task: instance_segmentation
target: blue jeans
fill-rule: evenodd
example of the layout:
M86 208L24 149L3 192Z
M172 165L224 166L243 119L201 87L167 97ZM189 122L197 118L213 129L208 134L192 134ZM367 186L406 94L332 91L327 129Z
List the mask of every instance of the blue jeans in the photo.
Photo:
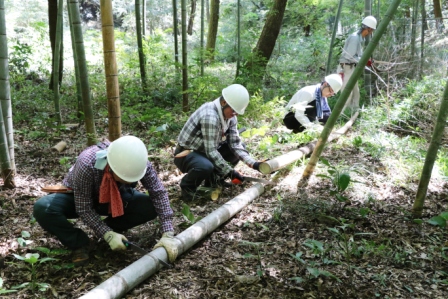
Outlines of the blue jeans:
M205 153L194 151L184 157L174 159L174 163L182 173L187 173L181 180L180 187L184 190L193 192L198 188L204 180L208 184L212 184L221 179L223 179L215 172L215 168L213 164L207 157ZM221 144L218 150L224 159L225 160L234 166L240 161L239 157L235 155L226 142ZM180 153L183 149L178 146L174 154Z
M34 217L43 229L56 236L63 245L72 250L88 246L90 241L88 235L82 230L74 226L68 219L80 218L75 209L74 193L51 193L37 200L34 205ZM108 204L97 204L94 208L99 215L108 216L104 221L112 230L121 232L147 222L156 218L157 216L154 206L148 195L140 192L132 188L126 188L122 191L120 187L120 192L122 197L124 210L124 215L113 218L108 212Z

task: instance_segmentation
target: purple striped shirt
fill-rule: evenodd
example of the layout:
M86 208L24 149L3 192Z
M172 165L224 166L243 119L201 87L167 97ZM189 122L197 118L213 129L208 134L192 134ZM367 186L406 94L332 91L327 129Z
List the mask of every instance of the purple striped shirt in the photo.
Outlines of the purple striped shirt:
M102 237L107 232L112 230L101 220L100 216L94 209L94 204L99 202L99 192L104 172L105 171L94 168L95 162L95 153L108 147L111 143L106 140L98 145L91 146L84 150L78 157L76 162L71 168L63 181L64 185L73 189L74 193L75 207L77 213L85 224L94 230L97 236ZM153 202L156 211L160 219L163 232L170 231L174 231L172 220L174 214L168 198L168 194L154 169L148 160L145 175L140 181L145 189L147 190L150 198Z

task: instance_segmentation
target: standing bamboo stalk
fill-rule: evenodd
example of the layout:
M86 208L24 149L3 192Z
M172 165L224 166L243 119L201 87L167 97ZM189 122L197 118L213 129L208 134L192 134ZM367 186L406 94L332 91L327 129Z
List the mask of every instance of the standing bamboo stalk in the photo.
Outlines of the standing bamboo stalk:
M204 7L204 0L201 0L201 30L200 45L201 49L200 52L200 56L201 62L200 60L201 66L201 76L205 75L204 74L204 52L205 54L204 47L204 16L205 18L204 12L205 14Z
M58 9L56 27L56 31L55 46L53 62L53 91L56 120L58 124L61 124L62 118L60 108L60 97L59 90L60 86L59 75L60 60L61 54L61 47L63 32L63 0L58 0Z
M4 0L0 0L0 100L1 104L0 123L0 162L1 174L4 181L4 188L15 188L15 183L14 178L15 172L14 149L14 145L12 121L12 115L9 78L8 57L8 51L6 31L5 13Z
M72 21L71 17L70 10L69 0L67 0L67 6L69 22L71 39L72 43L72 48L74 64L75 76L76 87L77 105L77 117L80 118L82 117L83 111L82 95L80 78L79 73L79 68L77 64L77 57L76 53L75 42L74 33L72 29Z
M183 100L182 105L182 109L185 113L189 110L188 89L188 72L187 49L187 37L186 18L187 20L186 11L186 0L181 0L181 12L182 34L182 88L183 94L182 93Z
M237 56L236 75L236 79L239 75L240 68L241 52L241 47L240 36L241 26L240 28L241 22L241 5L240 0L238 0L237 3Z
M442 142L442 138L444 133L445 125L448 115L448 80L445 87L438 115L433 133L428 150L426 156L417 192L416 198L413 205L412 211L415 218L419 218L421 217L425 199L432 171L437 155L440 146Z
M315 150L313 152L301 178L298 183L299 187L306 185L316 166L320 156L337 119L341 113L344 106L355 84L362 73L365 65L372 54L397 9L398 6L402 0L394 0L389 7L383 19L379 25L374 36L361 57L352 75L348 81L337 102L329 118L326 123L317 143Z
M135 0L135 9L136 23L137 43L138 47L139 63L140 68L141 80L143 91L147 90L146 89L146 68L145 70L146 61L145 56L143 51L142 34L142 30L140 0Z
M178 61L179 63L178 55L179 57L178 48L178 26L177 7L177 0L172 0L173 12L173 30L174 44L175 60L176 68L178 68Z
M344 0L340 0L339 2L337 14L335 20L333 27L332 35L330 45L329 52L327 60L326 71L326 75L330 74L331 72L330 68L331 66L331 62L332 58L333 48L335 37L337 31L340 15L342 9L343 1Z
M91 101L89 80L88 79L88 74L82 30L82 26L79 9L79 0L69 0L71 19L72 21L71 27L75 41L76 56L77 62L74 66L79 68L79 75L81 86L83 107L87 136L87 145L93 145L97 143L96 133L93 114Z
M101 0L100 4L102 25L103 46L106 83L107 102L108 110L109 140L113 141L121 137L121 116L119 92L118 75L117 71L116 56L114 40L114 29L112 7L112 0Z

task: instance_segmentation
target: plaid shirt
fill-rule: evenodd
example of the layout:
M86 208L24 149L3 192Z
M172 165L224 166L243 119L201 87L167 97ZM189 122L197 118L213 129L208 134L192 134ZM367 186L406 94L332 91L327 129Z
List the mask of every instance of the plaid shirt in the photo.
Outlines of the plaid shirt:
M204 104L193 113L185 124L178 137L178 144L184 148L204 153L213 164L220 175L228 175L233 169L223 158L218 151L218 147L224 136L226 136L229 146L241 160L251 167L256 162L243 147L237 128L237 117L230 118L228 129L224 134L218 110L212 101Z
M361 34L360 31L358 31L348 36L348 37L345 42L345 43L339 62L342 63L358 63L362 55L363 51L362 47L362 43L364 39Z
M78 157L76 163L72 166L67 175L64 179L63 184L68 187L73 189L74 193L75 207L77 213L86 225L93 229L97 236L101 237L107 232L112 230L101 220L100 216L94 209L94 205L99 204L99 192L104 172L105 171L94 168L95 162L95 155L98 151L106 148L111 144L108 140L97 145L91 146L84 150ZM174 231L172 222L173 216L173 212L170 206L167 192L158 177L150 162L148 161L145 175L140 181L144 187L148 190L149 196L153 203L162 225L162 232Z

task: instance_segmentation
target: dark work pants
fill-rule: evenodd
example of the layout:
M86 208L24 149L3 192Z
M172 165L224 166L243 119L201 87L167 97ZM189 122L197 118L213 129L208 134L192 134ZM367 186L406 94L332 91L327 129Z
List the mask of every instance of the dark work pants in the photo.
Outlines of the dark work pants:
M284 117L283 121L284 125L289 129L293 130L293 133L298 133L303 132L306 128L302 126L302 124L298 122L296 118L295 117L294 112L290 112ZM327 121L329 117L331 114L331 112L323 112L323 117L318 119L319 122L324 125ZM312 113L308 114L307 110L312 108L306 108L305 113L311 122L314 122L316 119L315 110L314 112L314 116Z
M222 178L215 172L215 168L212 162L207 157L205 153L194 151L184 157L174 159L174 163L182 173L187 173L181 180L180 187L184 190L193 192L198 188L204 180L208 184L213 184ZM226 142L224 142L218 149L223 158L228 162L234 166L240 161L239 157L235 155ZM175 155L184 149L177 147L175 153Z
M43 229L56 236L62 244L72 250L80 248L88 245L90 241L87 234L79 228L76 228L68 219L80 218L75 209L74 193L51 193L37 200L34 205L34 217ZM131 188L124 190L120 190L122 197L124 209L124 215L113 218L108 212L108 204L99 204L95 209L98 214L109 217L104 220L106 224L115 231L121 232L147 222L158 217L154 206L148 195Z

